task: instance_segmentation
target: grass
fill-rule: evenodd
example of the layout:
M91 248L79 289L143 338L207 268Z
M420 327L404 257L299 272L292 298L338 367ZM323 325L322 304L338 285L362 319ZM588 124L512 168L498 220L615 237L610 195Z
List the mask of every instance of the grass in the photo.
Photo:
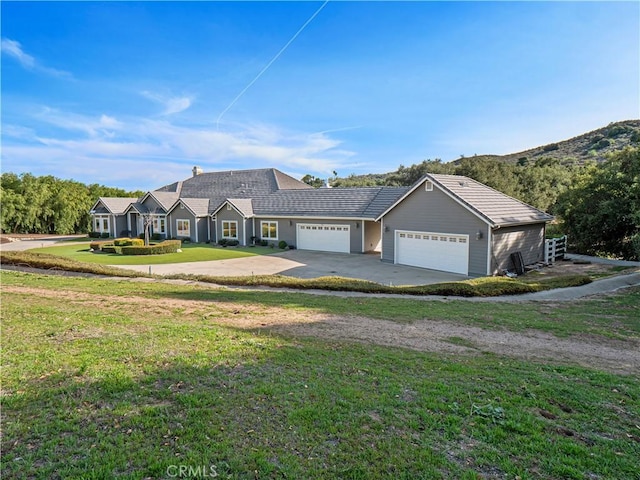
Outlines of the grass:
M415 295L463 296L467 297L482 296L512 295L536 292L551 289L583 285L591 282L591 278L585 275L571 275L549 278L523 278L513 279L505 277L485 277L461 281L419 286L388 286L368 281L338 277L323 277L308 279L277 275L266 275L235 277L217 277L202 275L179 274L166 276L163 278L193 280L221 285L240 286L262 286L305 290L314 289L337 291ZM93 272L102 275L107 274L102 266L93 267L93 264L82 262L66 256L60 257L31 250L27 252L0 252L0 259L3 263L69 271ZM111 275L120 276L136 276L130 272L120 274L118 269L110 269ZM142 262L156 256L126 257ZM88 254L92 256L108 258L119 257L118 255ZM157 257L170 257L183 254L168 254ZM222 249L211 249L216 252ZM52 249L42 249L47 252Z
M469 478L637 478L637 460L640 449L640 383L637 376L615 375L592 369L520 361L489 355L459 358L390 348L276 336L266 331L241 331L216 324L225 304L245 303L296 310L337 312L355 307L395 320L395 307L406 302L405 318L426 314L466 322L474 316L500 318L502 306L464 302L421 302L414 300L382 299L377 303L295 294L220 291L175 285L120 282L2 272L2 285L21 285L50 292L36 295L3 291L2 422L2 478L170 478L181 465L204 478L203 471L224 478L352 478ZM638 310L639 290L630 294L563 307L531 305L531 311L542 318L556 314L565 323L586 329L605 311ZM214 299L205 310L142 310L124 298L138 295L149 298ZM60 302L55 293L63 289L110 295L111 300L83 298Z
M85 243L64 245L29 250L31 252L59 256L82 262L106 265L150 265L177 263L207 261L229 259L268 254L278 251L267 247L240 247L226 248L203 244L182 244L182 253L146 256L125 256L116 254L94 253L89 251L89 242Z

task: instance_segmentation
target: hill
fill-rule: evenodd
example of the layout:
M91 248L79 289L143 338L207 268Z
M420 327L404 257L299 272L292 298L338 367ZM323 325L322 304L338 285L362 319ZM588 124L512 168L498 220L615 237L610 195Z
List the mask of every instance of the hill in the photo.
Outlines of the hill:
M601 162L605 160L608 154L622 149L630 145L640 145L640 120L627 120L613 123L593 131L559 142L537 147L520 152L504 155L479 155L472 158L482 158L498 160L508 163L529 163L544 158L556 159L564 162L569 161L581 163L590 160Z
M533 165L540 160L551 160L564 165L579 165L590 161L603 162L609 154L623 149L628 146L640 146L640 120L626 120L612 123L606 126L566 140L533 148L520 152L504 155L497 155L487 154L461 158L445 163L429 160L407 167L400 165L397 171L380 174L349 175L348 177L339 177L331 179L332 185L338 187L384 185L409 185L427 171L434 173L467 173L458 171L461 164L471 161L481 163L489 161L514 165Z

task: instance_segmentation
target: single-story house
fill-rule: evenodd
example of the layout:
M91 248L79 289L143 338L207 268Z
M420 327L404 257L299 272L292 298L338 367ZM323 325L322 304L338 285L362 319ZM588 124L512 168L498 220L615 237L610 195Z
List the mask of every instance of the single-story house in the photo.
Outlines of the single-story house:
M513 268L511 253L521 252L525 265L543 261L545 224L553 217L476 181L462 176L428 174L411 187L314 188L275 169L262 169L204 173L195 166L192 177L148 193L139 199L100 198L93 207L94 227L97 231L136 236L143 232L143 217L151 219L152 232L168 238L188 239L195 242L216 242L222 239L236 239L240 245L249 245L261 240L277 244L282 241L299 249L346 253L379 252L382 261L475 276L491 275L501 270Z

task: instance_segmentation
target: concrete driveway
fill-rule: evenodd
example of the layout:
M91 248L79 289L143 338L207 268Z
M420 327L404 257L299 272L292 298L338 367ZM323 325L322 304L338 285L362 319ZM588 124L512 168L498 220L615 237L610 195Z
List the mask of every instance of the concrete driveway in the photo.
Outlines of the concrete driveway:
M379 254L346 254L296 250L291 250L270 255L262 255L235 259L162 265L146 265L130 266L118 265L117 267L148 273L151 267L151 273L165 275L182 273L187 274L199 274L215 276L238 276L278 274L300 278L314 278L324 276L337 276L367 280L386 285L420 285L463 280L469 277L460 275L381 262Z

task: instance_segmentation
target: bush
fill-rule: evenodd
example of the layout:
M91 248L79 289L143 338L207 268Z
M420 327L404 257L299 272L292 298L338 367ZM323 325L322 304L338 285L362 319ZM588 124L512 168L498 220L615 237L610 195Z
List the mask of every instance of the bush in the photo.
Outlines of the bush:
M143 246L144 244L144 240L140 239L120 238L114 240L113 243L116 246Z
M287 246L287 242L283 240L282 240L278 243L278 247L281 249L285 249Z
M558 150L559 146L556 144L551 144L544 146L543 149L544 152L548 152Z
M96 231L92 231L88 233L89 238L100 238L101 233Z
M165 236L159 233L153 233L151 236L151 240L156 241L162 240L164 237Z
M111 235L107 232L104 232L100 234L100 238L109 238L110 236Z
M268 241L263 239L263 240L260 241L260 245L264 247L268 246L269 244L269 242Z
M239 245L239 241L234 239L222 238L216 243L221 246L225 247L230 246L235 246Z
M135 245L121 247L121 251L123 255L155 255L171 253L176 253L181 247L181 240L166 240L158 244L148 246L140 245Z
M103 242L95 241L90 243L90 249L94 251L101 251L103 246L106 245L107 245L111 242L107 242L101 241Z
M102 248L102 252L106 253L121 254L122 254L122 247L117 246L113 245L103 245Z

